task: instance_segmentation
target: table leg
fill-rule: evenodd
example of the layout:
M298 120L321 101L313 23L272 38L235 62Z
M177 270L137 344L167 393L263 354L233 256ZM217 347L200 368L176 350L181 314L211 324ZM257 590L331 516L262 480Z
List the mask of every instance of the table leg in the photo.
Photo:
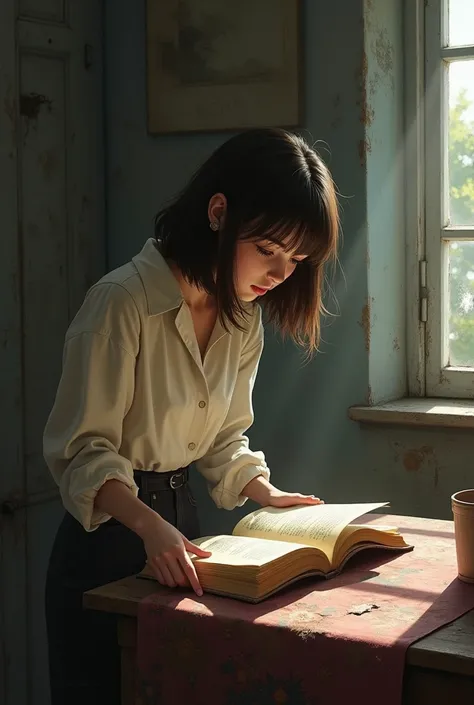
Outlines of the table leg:
M136 657L137 625L136 618L120 616L118 620L118 641L121 651L121 705L136 705L136 692L135 688L136 678Z

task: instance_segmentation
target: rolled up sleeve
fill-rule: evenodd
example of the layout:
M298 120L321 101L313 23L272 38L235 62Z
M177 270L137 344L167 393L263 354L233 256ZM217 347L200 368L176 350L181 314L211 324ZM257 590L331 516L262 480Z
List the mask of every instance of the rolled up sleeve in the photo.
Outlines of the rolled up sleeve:
M138 317L128 293L120 291L120 287L106 287L91 294L67 334L63 357L63 369L54 404L45 428L43 439L44 456L51 473L59 488L64 507L90 532L111 517L96 510L94 504L97 493L106 480L115 479L127 485L136 495L138 491L134 481L131 463L119 453L122 437L123 420L133 400L135 359L134 351L128 345L128 340L138 340ZM98 328L97 319L102 323Z
M196 462L197 469L207 480L211 496L217 507L230 510L247 502L247 497L241 494L245 485L257 476L262 476L269 480L270 474L264 455L261 451L252 451L249 447L249 440L246 434L254 419L252 396L258 368L263 348L263 330L259 314L253 328L254 328L242 353L235 386L227 416L212 446L206 455Z

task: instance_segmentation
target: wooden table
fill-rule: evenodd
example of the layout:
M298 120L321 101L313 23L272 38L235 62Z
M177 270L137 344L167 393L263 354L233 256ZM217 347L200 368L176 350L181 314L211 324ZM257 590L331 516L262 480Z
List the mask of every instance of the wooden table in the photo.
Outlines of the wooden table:
M403 705L449 705L449 703L474 703L474 610L449 625L422 639L408 648L406 663L404 695ZM138 606L141 600L156 591L156 585L151 581L131 577L109 584L86 593L84 599L85 607L118 614L118 639L122 654L122 705L135 705L134 692L137 632L137 620Z

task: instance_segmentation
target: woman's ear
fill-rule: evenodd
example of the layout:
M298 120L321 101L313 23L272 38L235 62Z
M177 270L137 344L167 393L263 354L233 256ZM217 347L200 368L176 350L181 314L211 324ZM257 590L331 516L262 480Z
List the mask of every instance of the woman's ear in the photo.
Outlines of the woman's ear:
M227 200L223 193L216 193L211 198L208 205L208 216L211 229L218 231L223 224L225 217L227 206Z

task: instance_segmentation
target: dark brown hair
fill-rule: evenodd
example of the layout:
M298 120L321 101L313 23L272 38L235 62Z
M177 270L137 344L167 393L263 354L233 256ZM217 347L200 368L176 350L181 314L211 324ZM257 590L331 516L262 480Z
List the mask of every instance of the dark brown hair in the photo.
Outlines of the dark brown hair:
M317 349L320 339L321 317L326 311L322 298L325 265L330 260L336 260L339 234L339 213L335 187L329 170L319 155L302 137L284 130L271 128L249 130L229 139L209 157L174 201L158 213L155 219L155 236L163 256L174 261L189 282L216 296L221 318L240 328L246 311L235 290L234 265L236 242L240 239L270 241L309 257L297 265L293 274L267 294L260 302L268 319L284 334L312 352ZM227 207L224 222L218 234L209 228L208 207L211 197L218 192L226 195Z

